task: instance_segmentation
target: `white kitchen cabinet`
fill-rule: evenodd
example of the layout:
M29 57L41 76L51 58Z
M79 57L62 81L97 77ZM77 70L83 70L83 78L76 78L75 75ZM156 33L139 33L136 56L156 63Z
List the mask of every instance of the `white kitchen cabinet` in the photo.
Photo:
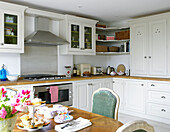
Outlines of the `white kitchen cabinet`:
M65 33L67 37L65 38L71 43L68 45L64 45L60 46L61 52L61 54L65 54L82 55L95 55L96 53L95 49L96 51L95 34L96 34L95 29L95 25L97 22L98 21L79 17L69 15L66 15L66 17L65 21L61 22L61 25L63 25L63 31L65 28L65 32L62 33Z
M0 52L11 53L23 53L24 51L24 11L26 8L26 7L18 5L6 3L2 2L2 4L0 1L0 8L1 6L0 15L2 16L0 19L0 28L4 30L0 30Z
M166 31L167 27L167 16L161 15L156 15L158 16L147 17L134 20L132 20L130 28L131 28L131 75L134 76L146 76L159 77L163 77L167 76L168 71L167 62L168 61L167 56L167 50L168 52L167 45L167 35L170 33Z
M146 29L147 31L146 23L140 23L138 24L133 24L131 27L131 51L132 55L131 56L131 74L133 75L137 74L135 75L147 75L147 37L146 39L147 34Z
M108 88L112 90L113 90L113 79L104 79L101 84L101 88Z
M134 80L125 80L124 93L124 99L125 103L124 106L124 110L140 113L145 113L145 95L146 83L144 81Z
M113 91L117 93L120 99L120 103L119 108L120 111L123 111L124 107L124 83L123 79L118 79L114 78L113 81Z

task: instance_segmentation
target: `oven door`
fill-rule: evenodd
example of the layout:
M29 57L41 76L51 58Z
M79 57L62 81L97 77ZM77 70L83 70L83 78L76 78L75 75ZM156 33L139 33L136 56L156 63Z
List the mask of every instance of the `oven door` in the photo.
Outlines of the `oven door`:
M34 97L37 98L41 98L44 102L45 100L47 104L52 104L51 101L51 95L49 89L50 91L50 86L58 86L58 102L54 102L54 103L58 103L63 105L70 106L72 105L72 84L60 84L60 85L40 86L35 86L34 89Z

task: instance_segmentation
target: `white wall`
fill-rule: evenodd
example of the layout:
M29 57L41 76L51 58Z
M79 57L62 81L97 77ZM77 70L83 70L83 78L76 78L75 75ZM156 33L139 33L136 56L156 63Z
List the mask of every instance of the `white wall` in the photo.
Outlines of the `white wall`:
M4 63L5 67L5 68L9 74L16 74L20 75L20 54L6 53L0 53L0 68Z

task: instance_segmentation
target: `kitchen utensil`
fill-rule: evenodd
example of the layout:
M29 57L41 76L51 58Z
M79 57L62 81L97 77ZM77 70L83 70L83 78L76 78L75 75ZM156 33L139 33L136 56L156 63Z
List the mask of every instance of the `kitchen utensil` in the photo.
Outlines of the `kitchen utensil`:
M121 65L118 65L117 70L117 72L121 72L120 71L124 73L125 73L126 68L125 67L123 64L119 64Z
M109 65L106 70L106 74L109 75L110 75L111 69L111 67Z
M10 81L17 81L18 79L18 75L7 75L7 79Z

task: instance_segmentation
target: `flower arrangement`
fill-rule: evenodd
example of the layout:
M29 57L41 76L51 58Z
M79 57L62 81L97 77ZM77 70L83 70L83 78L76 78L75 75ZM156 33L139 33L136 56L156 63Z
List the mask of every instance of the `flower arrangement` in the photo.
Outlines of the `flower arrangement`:
M19 111L26 110L24 109L20 109L27 105L29 105L31 101L29 100L30 96L30 91L28 90L23 90L21 91L23 92L19 93L11 99L9 101L8 97L7 92L5 87L1 87L0 90L0 120L6 119L12 117L14 117Z

